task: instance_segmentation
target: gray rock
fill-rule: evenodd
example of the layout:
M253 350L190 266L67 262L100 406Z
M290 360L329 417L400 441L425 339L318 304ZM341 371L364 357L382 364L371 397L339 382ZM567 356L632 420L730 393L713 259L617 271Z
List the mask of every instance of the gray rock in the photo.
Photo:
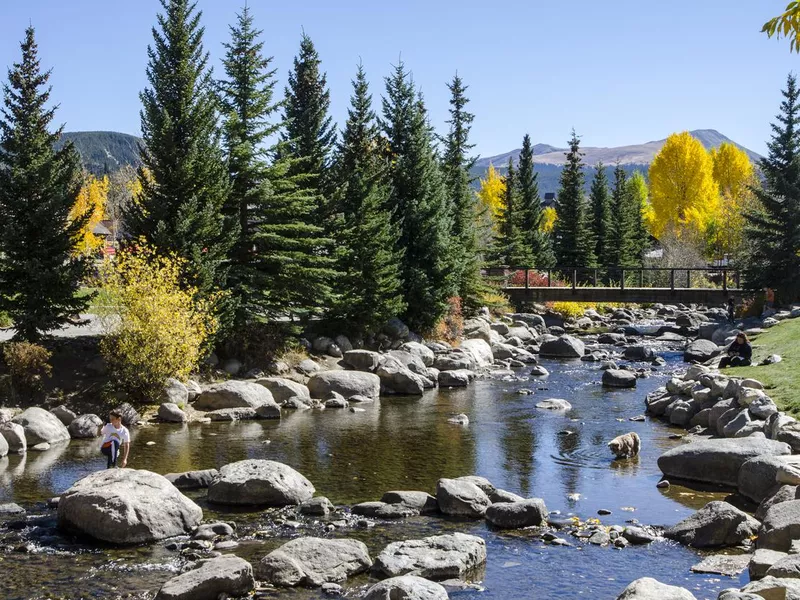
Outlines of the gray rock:
M378 368L376 373L379 378L382 385L388 392L393 393L407 395L422 395L425 388L425 383L420 376L412 371L397 360L384 359L382 363Z
M487 343L491 343L491 329L488 322L479 318L465 320L463 327L463 334L466 339L480 339L486 341Z
M275 402L280 404L293 397L310 400L311 396L308 387L304 385L288 379L279 377L269 377L256 380L256 384L263 386L269 390Z
M332 392L326 400L324 404L325 408L338 409L343 409L348 408L349 404L347 400L340 394L336 392Z
M755 518L763 522L767 512L775 505L784 502L800 499L800 487L787 485L776 484L770 488L765 497L759 505L755 513Z
M295 396L287 399L281 404L281 408L286 409L306 410L311 408L311 399L305 400L300 397Z
M443 478L437 482L436 496L440 511L445 514L470 518L478 518L482 517L491 503L487 495L476 484L469 482Z
M238 359L232 358L227 360L223 363L222 370L232 376L237 375L241 370L243 365Z
M425 345L418 342L405 342L400 348L401 351L407 352L419 358L427 368L433 366L435 358L434 352Z
M2 458L8 455L9 451L9 447L7 442L5 438L1 434L0 437L0 458Z
M492 503L522 502L526 499L518 495L508 491L500 489L496 489L493 493L489 494L489 497Z
M432 581L412 575L405 575L386 579L370 587L363 600L448 600L448 593L444 587Z
M438 374L438 382L441 387L466 387L475 377L475 373L469 370L461 369L460 370L442 371Z
M23 454L27 451L27 445L24 428L20 425L11 421L0 424L0 434L4 439L8 447L8 451L12 453Z
M328 371L314 374L309 381L308 386L312 398L324 399L328 397L331 392L337 392L346 398L357 395L363 396L374 399L378 398L380 394L381 379L376 374L354 371Z
M318 516L326 516L332 512L335 508L328 498L322 496L318 496L302 503L299 509L302 514Z
M58 418L62 423L64 425L68 427L71 422L77 417L76 413L69 409L64 405L59 406L49 411Z
M630 371L615 369L608 369L603 372L602 379L603 386L621 388L631 388L636 386L637 378L635 373Z
M737 508L723 501L713 501L692 515L665 531L664 536L688 546L699 548L726 546L735 546L756 535L760 526L756 520Z
M298 364L297 369L299 372L305 375L310 376L320 371L320 367L314 360L310 359L305 359Z
M617 597L617 600L696 600L696 597L686 589L661 583L654 579L646 577L634 581L626 587L624 591Z
M162 421L176 423L182 423L187 421L187 416L183 410L176 404L169 402L165 402L160 405L158 412L158 416Z
M789 555L785 553L766 549L757 549L751 558L749 565L749 574L751 580L760 579L764 577L771 566Z
M26 442L29 447L40 443L48 443L52 444L70 439L70 435L66 426L53 414L41 408L36 407L32 407L27 409L22 413L14 418L12 422L22 426L24 430Z
M434 367L441 372L455 370L470 370L473 366L473 362L470 356L462 353L452 352L448 352L450 353L437 355L434 362Z
M380 501L389 504L400 504L415 509L421 514L433 514L439 512L439 508L436 498L425 492L419 491L388 491L382 497Z
M318 587L327 582L341 582L352 576L367 571L372 564L366 545L361 541L345 539L328 539L309 537L302 537L287 542L263 558L257 566L257 574L259 578L277 586L286 587L297 586Z
M790 454L792 449L786 444L770 440L750 437L738 439L712 439L692 442L669 450L658 459L658 466L668 479L682 479L712 483L736 487L738 483L738 474L742 465L751 458L762 455L772 455L777 456Z
M718 554L706 557L699 563L692 566L691 571L696 573L715 574L731 577L738 575L748 568L752 557L750 554L729 555L723 554Z
M99 428L103 425L103 421L96 415L92 414L86 414L78 417L69 424L68 430L71 437L77 439L86 439L98 437L99 433Z
M467 415L462 413L452 417L448 419L448 423L456 425L469 426L469 419Z
M485 519L493 526L504 529L514 529L532 526L540 526L546 522L548 514L544 501L538 497L521 501L496 503L486 508Z
M231 380L214 384L205 389L195 401L194 408L203 411L213 411L221 409L238 408L255 408L264 404L275 404L274 398L268 389L253 382Z
M93 473L79 480L60 497L57 510L59 527L63 530L80 533L108 543L125 545L147 543L190 532L199 524L203 516L202 509L183 495L163 476L144 470L122 469L112 469Z
M726 415L730 413L725 413L718 422L718 428L723 421L727 421L722 428L722 434L726 437L742 437L738 435L752 420L748 409L731 409L736 411L731 419L726 419Z
M369 372L374 372L380 363L380 353L367 350L351 350L344 353L343 361L345 364L358 371ZM431 350L431 355L433 354Z
M768 576L758 581L752 582L744 586L741 591L750 594L755 594L761 600L800 600L800 580L794 579L780 579Z
M635 361L650 361L654 359L656 355L653 349L646 346L637 345L635 346L631 346L625 349L623 356L626 360Z
M544 357L571 358L580 358L584 356L585 352L585 347L583 342L577 338L569 335L563 335L554 340L544 341L540 346L540 350L539 354Z
M572 409L572 406L567 400L555 398L551 398L540 401L536 404L536 408L547 410L560 411L568 411Z
M531 369L530 374L533 377L549 377L549 371L544 367L540 365L536 365Z
M487 478L473 475L466 476L462 476L455 479L455 481L472 483L480 489L488 496L490 496L496 492L496 488Z
M418 375L426 376L428 367L421 358L414 354L400 350L391 350L388 354L383 356L381 362L387 361L390 357L412 372Z
M214 558L200 562L197 568L185 572L167 581L161 588L156 596L156 600L216 600L222 595L237 597L246 596L256 588L251 564L238 557L229 555Z
M684 352L684 361L689 362L705 362L717 356L723 349L710 340L699 339L694 341L688 346Z
M202 389L200 385L196 381L192 380L187 380L185 386L187 390L188 396L188 401L192 402L202 393Z
M370 518L383 519L399 519L411 517L420 515L419 511L403 504L390 504L383 502L364 502L352 506L351 511L353 514Z
M163 476L179 490L193 490L207 488L214 479L220 473L215 469L209 469L205 470L198 470L179 473L173 473Z
M219 475L209 484L208 497L209 502L220 504L275 506L298 505L312 498L315 491L314 486L302 475L287 465L278 462L266 460L245 460L224 465L220 470Z
M622 533L622 535L630 544L641 545L651 543L658 539L658 535L650 529L643 527L627 526Z
M776 483L789 483L796 486L800 481L794 483L790 481L781 481L778 476L779 471L785 466L796 465L800 468L800 456L795 455L787 456L776 456L766 455L752 458L746 461L740 469L737 486L739 493L749 498L755 502L762 502L767 496Z
M762 393L756 398L752 400L748 407L751 414L755 419L766 419L773 414L778 413L778 408L772 399L767 395Z
M785 552L789 552L792 546L792 540L800 538L800 500L791 500L773 505L765 514L757 542L757 547Z
M0 515L20 515L25 514L26 511L22 507L15 503L5 503L0 505Z
M433 536L417 540L408 540L389 544L378 556L373 566L373 572L379 576L396 577L412 573L428 579L439 580L463 577L486 562L486 545L484 540L476 536L456 533L448 535Z
M477 368L485 368L491 366L494 361L494 357L492 353L491 346L483 339L467 339L462 342L460 348L463 351L471 358L473 365Z
M795 554L784 557L777 561L767 570L766 575L778 578L783 578L800 579L800 555Z
M162 402L171 403L180 406L184 406L188 403L190 394L188 388L180 381L174 378L168 378L165 383L163 393Z
M255 408L249 407L240 407L238 408L227 408L210 411L206 413L206 417L215 422L229 422L241 420L249 420L256 419L258 415Z

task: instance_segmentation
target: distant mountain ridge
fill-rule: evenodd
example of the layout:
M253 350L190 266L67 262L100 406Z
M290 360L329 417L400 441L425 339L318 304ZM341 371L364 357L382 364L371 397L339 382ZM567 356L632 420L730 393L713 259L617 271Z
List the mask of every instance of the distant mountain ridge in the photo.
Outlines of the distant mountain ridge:
M137 167L141 164L140 153L140 146L142 139L132 135L117 132L105 131L94 131L90 132L64 132L56 147L62 147L67 141L71 141L80 155L84 168L95 175L100 175L116 171L125 166Z

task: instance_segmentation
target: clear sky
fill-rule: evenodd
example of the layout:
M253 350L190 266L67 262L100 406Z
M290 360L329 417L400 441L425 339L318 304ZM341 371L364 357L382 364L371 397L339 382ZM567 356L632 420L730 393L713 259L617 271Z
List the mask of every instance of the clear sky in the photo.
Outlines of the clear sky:
M476 115L473 131L476 152L486 157L519 147L523 133L530 133L534 141L563 146L573 126L588 146L613 146L646 142L683 129L713 128L762 155L787 74L800 66L800 55L790 54L788 41L769 39L759 31L765 20L782 12L787 0L548 0L508 0L501 2L462 0L307 0L300 2L249 0L258 26L265 30L266 52L274 56L282 88L303 29L314 39L328 75L334 119L342 123L349 100L351 79L360 58L365 65L377 100L385 76L401 55L424 93L435 126L442 130L447 114L446 82L457 71L469 85L470 107ZM19 59L19 43L29 22L35 25L43 66L53 68L54 99L61 104L56 118L70 130L111 130L139 134L139 91L145 87L146 50L160 5L158 0L0 0L0 67ZM243 0L198 0L206 30L205 44L218 74L223 42Z

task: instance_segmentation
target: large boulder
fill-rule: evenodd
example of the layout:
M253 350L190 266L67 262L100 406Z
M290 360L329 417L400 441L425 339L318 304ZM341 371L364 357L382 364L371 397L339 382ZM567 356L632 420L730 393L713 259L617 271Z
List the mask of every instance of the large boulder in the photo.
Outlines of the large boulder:
M218 476L219 472L215 469L208 469L204 470L199 470L177 473L166 474L165 478L173 484L177 488L181 490L192 490L208 488L212 481Z
M103 421L96 415L92 414L86 414L78 417L72 421L68 427L69 434L73 438L79 439L84 438L94 438L99 436L99 428L103 425Z
M758 536L757 547L784 552L789 552L792 546L792 541L800 538L800 500L791 500L773 505L766 513Z
M631 388L636 387L637 378L636 373L627 370L619 369L608 369L603 372L602 379L602 385L607 387L626 388Z
M362 349L348 351L344 353L343 362L348 366L357 371L370 372L374 372L380 363L381 354L373 351Z
M216 600L222 595L234 597L246 596L255 589L255 583L252 567L250 563L239 557L230 555L216 557L200 562L197 568L187 571L167 581L161 588L154 600Z
M195 410L210 411L232 408L255 408L264 404L275 404L274 398L269 390L265 387L252 382L231 380L214 384L206 388L195 401L194 406Z
M448 600L448 594L444 587L432 581L412 575L405 575L386 579L370 587L363 600Z
M24 428L22 426L10 421L0 424L0 436L2 436L7 443L9 452L20 454L24 454L27 449L27 445Z
M400 348L399 350L412 354L421 360L426 367L430 367L433 366L435 358L434 351L423 344L418 342L405 342Z
M328 371L314 374L308 382L308 387L312 398L327 399L332 392L336 392L347 398L357 395L375 399L379 398L381 381L376 374L356 371Z
M436 498L425 492L419 491L387 491L382 497L380 501L389 504L400 504L416 510L423 514L439 513L439 508Z
M0 458L2 458L6 456L9 452L9 447L5 437L4 437L0 435Z
M448 352L450 353L437 355L434 363L434 367L441 372L456 370L469 370L473 368L473 362L471 356L463 352L457 351Z
M800 555L796 554L792 554L780 559L767 570L766 575L778 578L785 578L800 579Z
M720 501L712 501L695 513L665 531L664 536L686 545L698 548L725 546L735 546L756 535L759 527L758 521L726 502Z
M653 349L642 345L628 346L623 353L623 358L632 361L650 361L654 359L656 355Z
M705 362L717 356L723 349L710 340L698 339L689 344L689 345L684 352L684 361L689 362Z
M779 578L768 576L758 581L752 582L744 586L741 591L745 594L753 594L760 600L800 600L800 580L789 578Z
M485 518L493 526L504 529L514 529L532 526L539 526L546 522L548 514L544 501L538 497L521 501L494 503L486 509Z
M780 456L765 455L755 457L748 460L741 467L738 477L738 492L756 502L761 502L768 496L771 489L776 485L778 472L786 465L791 465L795 467L800 467L800 455Z
M193 530L202 520L203 513L200 507L180 492L163 476L144 470L122 469L112 469L95 472L79 480L61 496L58 505L58 522L61 529L86 535L108 543L122 545L147 543L187 533Z
M468 354L476 368L484 368L492 365L494 361L494 357L490 345L483 339L470 339L462 341L460 348Z
M491 329L488 322L480 318L475 318L464 321L463 328L463 334L466 339L481 339L490 344L492 340L491 333Z
M311 399L308 387L300 383L287 379L279 377L270 377L256 380L256 383L268 389L276 403L280 404L292 397L298 397L302 399Z
M257 573L260 579L278 586L286 587L302 585L308 587L318 587L328 582L341 582L354 575L367 571L373 565L366 546L362 541L345 539L329 539L310 537L302 537L287 542L263 558L257 566Z
M462 370L445 371L441 371L438 376L438 382L441 387L466 387L475 377L475 373L466 369L460 369Z
M545 357L568 358L580 358L584 356L585 352L585 344L579 339L569 335L563 335L553 340L548 340L543 342L540 346L539 355Z
M158 413L158 418L162 421L172 423L181 423L185 422L189 419L186 414L179 406L174 403L168 402L164 402L159 406Z
M287 465L275 461L251 459L228 464L219 469L219 475L210 483L208 491L208 500L213 503L230 505L277 506L298 505L314 496L315 488L308 479Z
M486 562L486 545L483 539L476 536L459 533L447 535L432 536L418 540L410 540L391 543L377 556L372 571L380 576L395 577L412 573L421 577L434 580L443 580L463 577Z
M661 583L652 578L646 577L634 581L626 587L624 591L617 597L617 600L696 600L696 597L686 589Z
M681 479L719 484L733 487L737 487L739 470L746 461L754 457L764 455L788 455L792 452L788 444L761 438L749 437L738 439L710 439L683 444L668 451L659 457L658 466L668 479Z
M376 372L384 389L391 393L407 395L422 395L425 388L425 382L421 376L413 372L399 361L393 357L386 357Z
M122 424L127 427L131 427L137 425L141 421L141 417L137 410L129 403L125 402L113 409L120 414Z
M174 378L168 378L165 383L162 395L162 402L171 403L180 406L185 406L189 399L189 390L182 382Z
M426 376L428 371L428 368L421 358L414 354L401 350L391 350L388 354L383 357L384 362L392 359L412 372L416 374Z
M39 407L32 407L27 409L21 414L14 418L12 422L22 426L24 430L27 444L29 447L42 443L48 443L52 444L70 439L70 435L66 426L53 414Z
M439 507L442 513L449 515L472 518L481 518L485 513L487 508L491 505L491 501L485 492L474 483L469 481L443 478L437 481L436 496Z
M50 412L58 418L65 426L69 426L69 424L78 416L75 412L68 408L64 405L61 405L50 410Z

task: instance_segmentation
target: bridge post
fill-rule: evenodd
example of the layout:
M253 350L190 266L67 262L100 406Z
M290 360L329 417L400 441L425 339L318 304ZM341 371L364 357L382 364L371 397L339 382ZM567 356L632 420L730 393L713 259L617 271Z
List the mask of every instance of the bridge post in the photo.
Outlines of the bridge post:
M674 292L675 286L675 269L671 269L670 272L670 287Z
M547 286L548 288L551 287L551 269L547 269Z
M593 271L593 286L596 287L597 287L598 283L598 270L596 267Z
M625 290L625 268L621 269L621 275L620 288L621 290Z
M529 269L526 268L524 271L525 282L525 286L524 286L526 290L529 289Z
M640 267L639 272L639 278L640 288L644 288L644 269Z
M686 280L687 286L686 284L687 289L691 288L691 279L690 277L691 269L687 269L686 273L687 277Z
M728 288L727 283L728 278L727 275L727 270L723 268L722 273L722 277L723 291L727 291Z
M577 286L577 270L575 267L572 271L572 289L575 290Z

